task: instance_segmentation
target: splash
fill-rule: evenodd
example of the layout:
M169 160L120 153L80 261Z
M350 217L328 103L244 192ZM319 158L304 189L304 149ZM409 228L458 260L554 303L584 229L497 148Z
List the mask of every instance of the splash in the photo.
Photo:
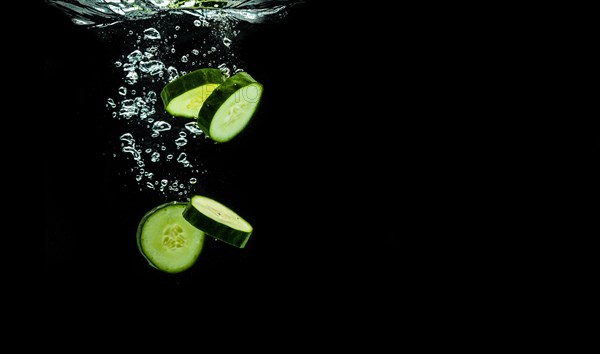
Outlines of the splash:
M248 26L239 25L262 21L271 16L282 16L284 9L300 1L205 1L127 0L59 1L47 0L48 3L64 10L72 19L75 24L87 26L108 43L119 43L119 54L112 62L117 83L111 96L104 98L109 117L120 124L111 156L116 159L124 160L128 170L118 172L138 186L140 191L158 193L168 199L190 197L209 171L203 160L203 153L215 144L198 127L194 120L171 116L165 110L159 93L167 83L189 72L202 67L218 67L227 78L237 72L245 70L243 61L236 55L235 42L241 31L248 30Z
M290 7L304 2L306 0L242 0L230 1L186 0L45 0L48 4L57 7L70 16L73 22L79 25L99 27L108 26L127 21L150 19L175 14L185 14L197 17L211 18L216 16L252 22L259 22L277 19L277 17L285 16L286 12Z

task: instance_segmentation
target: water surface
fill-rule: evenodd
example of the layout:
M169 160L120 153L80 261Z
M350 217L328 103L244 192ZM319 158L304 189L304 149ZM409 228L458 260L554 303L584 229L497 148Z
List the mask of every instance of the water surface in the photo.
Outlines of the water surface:
M47 3L64 11L76 24L92 26L106 26L125 21L154 18L175 14L187 14L193 16L203 17L224 16L252 22L258 22L280 16L292 6L304 2L304 0L245 0L223 1L183 0L46 0Z

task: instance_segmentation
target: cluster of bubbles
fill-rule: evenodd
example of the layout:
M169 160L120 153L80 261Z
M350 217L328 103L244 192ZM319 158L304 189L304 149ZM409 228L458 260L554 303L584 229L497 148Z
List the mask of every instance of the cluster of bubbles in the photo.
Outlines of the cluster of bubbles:
M191 71L204 67L218 67L226 77L242 70L231 46L239 31L224 20L190 17L188 25L180 23L163 25L153 22L151 26L140 26L139 30L128 29L124 51L114 62L115 69L120 78L120 86L116 87L114 95L106 99L106 106L113 118L121 122L124 129L118 133L119 149L112 154L116 158L125 158L131 169L124 172L133 178L141 190L157 191L167 196L188 196L203 175L208 172L197 152L199 144L215 144L198 128L196 120L172 116L166 112L159 93L167 83ZM194 153L187 151L193 146Z

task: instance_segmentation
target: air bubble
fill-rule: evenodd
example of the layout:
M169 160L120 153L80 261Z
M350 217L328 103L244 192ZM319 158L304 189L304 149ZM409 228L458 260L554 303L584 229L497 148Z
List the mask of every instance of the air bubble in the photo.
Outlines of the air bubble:
M160 32L155 28L148 28L144 30L144 39L147 40L156 40L161 38Z

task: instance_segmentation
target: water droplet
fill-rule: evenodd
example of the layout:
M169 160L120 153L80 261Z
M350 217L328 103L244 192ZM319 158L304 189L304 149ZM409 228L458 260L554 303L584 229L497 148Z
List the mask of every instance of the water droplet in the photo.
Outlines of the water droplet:
M133 51L127 56L127 58L131 63L135 63L139 61L143 58L143 53L139 50L137 49Z
M139 64L140 71L141 71L145 73L149 73L151 75L157 75L159 74L164 70L165 66L161 61L157 60L150 60L146 61L141 61Z
M167 69L167 71L169 75L168 80L171 81L178 77L179 77L179 75L178 71L175 67L171 66L170 65Z
M134 71L130 71L126 76L126 82L129 84L135 84L137 81L139 77L139 75Z
M120 138L121 141L124 141L131 145L135 145L135 141L133 135L130 133L125 133L121 135Z
M139 108L145 107L146 103L141 97L135 97L133 100L136 106ZM135 93L135 90L133 90L132 93Z
M149 91L146 95L146 101L150 103L156 103L157 99L157 93L153 91Z
M218 65L218 67L225 76L225 77L229 77L231 72L229 68L227 67L225 63L221 63L223 64Z
M152 129L154 132L158 132L170 130L171 129L171 125L167 122L163 121L157 121L153 123Z
M156 40L161 38L160 32L157 29L153 28L148 28L143 31L145 40Z
M118 114L126 119L129 119L134 116L138 114L139 110L139 108L136 103L135 100L131 99L126 99L121 102L121 107Z
M175 140L175 144L180 147L186 145L187 143L187 139L182 137L179 138Z
M147 48L146 47L146 51L144 54L145 57L148 58L154 57L154 56L158 51L158 46L151 46Z
M123 71L129 72L130 71L135 71L136 69L136 65L132 63L127 63L123 65Z
M140 157L139 153L134 147L130 146L126 146L122 148L122 150L123 152L132 154L135 160L138 160Z
M154 162L159 162L160 160L160 154L157 152L153 152L155 153L152 153L151 157L151 161Z

